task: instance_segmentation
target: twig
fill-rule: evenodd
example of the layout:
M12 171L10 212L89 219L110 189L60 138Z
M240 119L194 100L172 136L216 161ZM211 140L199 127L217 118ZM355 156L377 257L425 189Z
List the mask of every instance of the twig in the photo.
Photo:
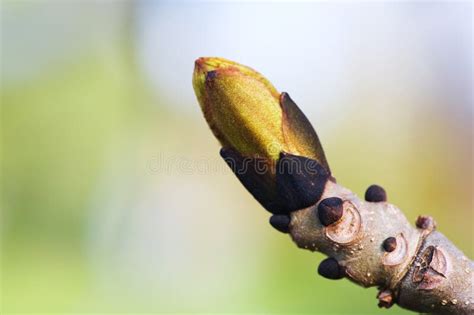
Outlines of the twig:
M387 195L382 187L375 185L368 187L364 202L349 190L338 184L332 175L316 133L307 119L287 93L278 93L268 80L250 68L221 58L199 58L196 63L193 79L194 88L205 117L211 129L222 145L221 155L248 191L271 213L270 224L279 231L289 234L298 247L323 253L331 257L322 261L318 269L319 274L330 279L346 278L364 287L378 286L378 306L387 308L396 303L404 308L419 312L438 314L474 314L473 284L474 280L474 264L442 234L436 231L436 222L430 216L420 216L416 222L416 228L411 226L401 211L395 206L387 202Z

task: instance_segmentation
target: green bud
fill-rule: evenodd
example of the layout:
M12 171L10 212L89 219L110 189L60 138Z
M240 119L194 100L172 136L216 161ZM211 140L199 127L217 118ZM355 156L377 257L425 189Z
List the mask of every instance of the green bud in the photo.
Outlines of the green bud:
M266 209L274 213L284 213L312 204L321 194L325 183L330 176L330 170L318 138L309 121L287 93L279 93L271 83L259 73L250 68L222 58L198 58L195 63L193 82L194 90L206 120L212 131L223 147L220 154L225 158L231 158L235 165L229 165L242 183ZM252 163L263 160L271 169L263 172L256 167L240 174L234 166L239 164L245 165L247 158L253 159ZM288 168L288 163L304 164L308 159L317 163L317 171L305 169L297 174Z
M281 125L282 119L282 113L279 103L279 94L272 84L252 69L221 58L201 58L196 61L193 82L194 89L205 117L214 134L224 147L231 147L243 155L264 157L276 160L281 150L285 149Z
M286 93L280 94L269 81L253 69L222 58L198 58L195 63L193 82L195 93L205 117L212 131L223 147L232 148L244 156L255 156L277 160L281 151L314 159L329 170L325 157L317 136L311 125L304 115Z

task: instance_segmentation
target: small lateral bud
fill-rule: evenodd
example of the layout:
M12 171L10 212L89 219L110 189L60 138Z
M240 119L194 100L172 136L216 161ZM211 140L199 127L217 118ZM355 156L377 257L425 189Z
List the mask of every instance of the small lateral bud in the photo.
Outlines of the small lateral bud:
M381 186L375 185L370 185L366 191L365 196L365 200L369 202L383 202L387 201L387 196L385 191Z
M395 266L400 264L406 260L409 256L408 248L408 244L406 239L402 232L395 237L396 241L392 251L388 251L383 254L382 262L386 266Z
M320 221L324 226L328 226L340 220L343 214L343 202L341 198L335 197L331 197L322 200L318 206L318 217Z
M430 230L434 230L436 227L436 223L434 219L430 216L427 216L419 215L416 221L416 227L421 229Z
M382 245L383 249L387 252L391 252L395 250L397 245L397 242L395 237L387 237L389 238L385 239Z
M269 222L273 228L283 233L288 233L289 231L289 225L291 220L289 216L287 215L272 215L269 220Z
M344 277L344 272L343 270L336 259L332 258L327 258L321 262L318 268L318 274L326 278L335 280L340 279Z
M394 303L393 295L391 291L389 290L382 290L378 293L377 297L379 301L378 306L381 308L390 308Z

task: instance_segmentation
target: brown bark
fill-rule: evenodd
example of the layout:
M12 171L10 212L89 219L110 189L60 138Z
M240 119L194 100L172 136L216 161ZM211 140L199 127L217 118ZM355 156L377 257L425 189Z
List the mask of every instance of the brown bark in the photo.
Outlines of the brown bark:
M378 286L380 290L379 297L379 307L390 307L394 302L407 309L419 312L438 314L474 314L473 284L474 280L474 264L443 235L435 230L434 221L429 217L420 217L416 228L410 225L403 213L395 206L387 202L369 202L360 200L354 193L332 181L327 181L321 200L331 197L337 197L343 200L343 214L339 221L324 227L318 218L318 204L291 213L289 232L293 240L299 247L313 251L319 251L337 260L345 277L364 287ZM383 246L384 241L390 237L396 238L396 247L389 253Z
M347 189L337 184L333 177L317 135L309 121L287 93L278 93L271 83L253 69L222 58L198 58L193 76L193 85L202 110L210 128L223 146L220 153L239 180L264 208L273 214L269 223L278 230L290 234L294 242L301 248L322 252L330 257L322 262L317 270L320 274L331 279L347 278L364 287L379 286L379 307L389 307L395 303L410 310L438 314L474 314L473 282L474 264L445 237L435 230L435 221L429 217L419 217L415 227L411 226L401 211L395 206L386 202L386 194L382 187L374 185L367 190L364 202Z

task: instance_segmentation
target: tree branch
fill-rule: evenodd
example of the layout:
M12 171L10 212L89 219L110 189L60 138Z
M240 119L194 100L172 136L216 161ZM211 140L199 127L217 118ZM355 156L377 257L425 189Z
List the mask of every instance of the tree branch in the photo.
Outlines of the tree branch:
M322 261L318 269L319 274L330 279L346 278L363 287L377 286L380 290L378 296L379 306L388 308L395 303L409 310L437 314L474 314L473 284L474 280L474 264L444 236L435 230L435 221L429 216L420 216L416 223L416 228L412 227L399 209L388 202L385 191L377 185L369 186L363 202L349 190L338 184L332 175L323 150L316 133L308 120L287 93L279 93L268 80L251 68L220 58L200 58L196 62L193 78L193 86L204 115L212 131L223 147L220 153L239 180L263 207L271 213L270 224L279 231L289 233L294 242L301 248L324 253L330 257Z
M390 307L394 302L407 309L424 313L445 314L474 314L473 287L474 264L443 235L435 230L434 221L429 217L418 217L417 228L411 226L401 211L395 206L384 201L367 202L361 200L349 190L332 181L328 181L325 187L321 202L308 208L292 212L289 232L293 240L299 247L313 251L317 250L335 259L340 267L340 276L319 268L322 275L331 278L343 276L364 287L379 286L379 307ZM325 227L318 218L318 209L324 200L332 197L340 198L343 202L343 214L341 219ZM384 241L395 236L396 245L385 249Z

